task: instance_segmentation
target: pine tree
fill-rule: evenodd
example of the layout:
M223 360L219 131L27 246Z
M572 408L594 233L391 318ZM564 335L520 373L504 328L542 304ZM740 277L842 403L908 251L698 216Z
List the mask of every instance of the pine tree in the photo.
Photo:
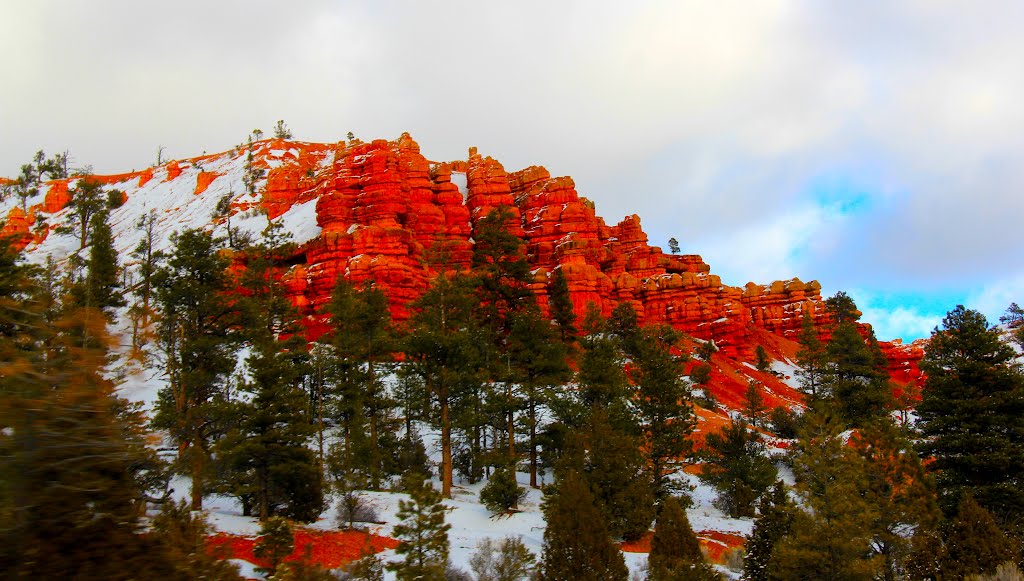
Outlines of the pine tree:
M169 561L174 567L174 574L168 577L174 579L209 579L219 581L232 581L241 579L238 568L229 561L209 552L206 545L207 538L211 533L211 528L201 513L190 511L186 502L167 501L162 505L159 513L153 518L152 525L153 533L162 550L166 552Z
M226 381L235 366L236 339L231 333L237 319L237 307L228 294L234 287L227 273L228 261L220 252L220 241L199 230L188 230L171 236L174 248L165 266L156 274L157 300L161 308L159 340L165 361L168 383L158 394L154 426L168 431L172 440L178 444L179 468L186 466L191 477L191 501L193 510L201 510L205 479L213 441L220 436L219 418L226 404Z
M451 495L453 466L452 455L452 407L466 392L477 392L480 384L480 369L487 346L474 315L478 304L471 292L470 281L460 276L450 279L442 273L425 294L413 304L414 313L409 322L410 332L405 341L404 351L408 359L407 372L417 377L425 391L431 398L431 418L440 429L442 495L448 499Z
M777 477L777 472L765 452L765 448L759 433L749 428L746 422L734 420L719 433L707 434L703 455L707 466L701 477L719 492L717 505L733 518L754 516L754 503L770 487Z
M308 355L298 317L275 272L274 261L285 255L289 246L286 237L279 233L279 223L275 223L264 232L265 243L250 249L248 267L241 282L247 294L240 302L245 318L245 336L251 352L246 362L251 380L240 386L252 396L246 401L234 404L239 408L236 425L218 447L224 458L235 471L239 495L252 497L260 519L265 520L278 513L306 523L314 521L323 509L322 476L314 454L306 444L314 432L306 413L306 398L300 387L308 369Z
M107 211L103 210L92 215L90 228L91 235L85 280L81 300L81 305L102 310L108 317L112 317L114 308L125 306L126 302L121 291L120 271L117 252L113 245L113 240Z
M555 269L552 275L549 290L549 306L551 318L557 323L563 343L570 344L574 342L578 330L575 325L577 318L571 298L568 282L563 268L559 267Z
M668 239L668 244L671 254L675 255L680 253L680 249L679 244L676 238L672 237Z
M604 516L611 535L629 540L638 539L648 532L655 515L655 500L652 483L644 458L639 452L641 439L614 428L604 408L594 408L590 414L587 423L576 438L578 444L586 454L568 456L568 469L577 471L589 485Z
M129 313L133 321L132 344L134 349L139 349L150 340L150 324L154 317L155 311L153 303L154 287L154 279L158 268L159 262L163 257L163 253L155 249L156 235L156 214L154 209L141 216L136 224L136 228L141 231L142 236L137 246L131 251L131 257L137 261L136 272L138 276L138 283L130 290L137 300L130 308Z
M402 542L396 550L396 554L403 556L403 560L388 564L387 568L396 573L398 581L429 580L444 581L448 559L449 544L448 533L451 526L445 523L445 507L442 502L442 496L426 481L415 475L410 475L406 479L410 496L410 501L399 500L398 518L403 522L394 526L394 536Z
M42 296L50 290L32 278L36 270L22 265L16 255L4 250L0 255L0 355L4 370L0 377L0 575L4 578L63 579L127 579L137 570L149 570L159 576L169 575L172 569L152 539L141 536L140 506L152 491L147 489L157 462L154 453L145 446L138 414L114 394L114 385L104 373L110 340L105 330L106 320L95 311L71 303L50 308L57 303L55 296Z
M676 498L669 496L664 502L660 511L651 543L648 565L649 565L649 581L671 581L679 579L691 579L695 581L719 580L722 576L717 573L705 561L698 540L680 503Z
M79 250L83 249L89 244L93 215L103 210L105 204L101 183L90 177L79 179L76 185L71 191L71 198L66 207L69 212L66 226L61 227L63 232L75 232L79 240Z
M653 491L656 499L660 499L671 492L672 483L669 477L681 470L684 458L692 452L691 434L697 425L690 401L690 392L683 378L685 358L673 355L672 351L680 336L670 326L640 328L632 362L635 367L631 371L632 380L636 387L635 403L638 417L642 426L643 446L647 459Z
M261 522L260 535L254 547L254 556L268 562L268 567L258 567L261 572L266 573L269 577L273 577L278 568L289 555L293 552L295 543L293 530L286 519L279 517L271 517Z
M771 368L771 361L765 349L762 345L758 345L755 349L755 363L756 369L762 372L770 372Z
M970 493L965 493L959 503L956 517L950 525L946 538L945 549L940 562L941 572L945 579L961 579L971 574L993 572L1002 563L1016 561L1021 557L1020 547L1001 530L990 512L986 510L975 501Z
M767 411L762 394L762 387L759 382L751 379L748 383L747 389L744 393L744 406L742 410L743 415L755 428L761 426Z
M796 355L799 368L797 375L800 380L801 389L808 398L808 403L812 404L822 395L822 387L826 364L826 355L825 346L820 339L809 312L805 311L803 315L801 330L798 340L800 347Z
M544 581L562 581L568 579L583 581L625 581L629 576L622 554L611 540L604 519L587 485L575 471L568 471L561 478L553 494L545 499L544 512L546 524L539 578Z
M873 506L876 519L872 526L874 531L872 549L883 560L883 579L895 580L903 574L913 549L905 531L912 530L919 531L934 530L941 515L938 510L934 481L927 475L907 436L889 420L885 419L868 425L851 438L850 446L863 458L867 485L863 498Z
M345 466L373 489L379 489L386 474L386 458L394 452L385 434L394 427L392 413L395 403L389 396L382 381L387 372L390 358L396 344L386 295L378 288L367 286L358 291L346 280L338 278L328 309L331 315L331 329L324 338L330 346L330 394L334 401L333 416L342 428L342 451Z
M288 128L283 120L278 120L274 127L274 137L277 139L292 139L293 135L290 129Z
M530 308L514 315L508 342L509 360L514 368L514 379L518 384L523 406L526 413L525 421L528 440L527 445L530 467L530 486L538 487L538 439L539 411L549 400L548 395L550 388L568 380L571 372L566 362L566 345L557 340L556 332L550 323L540 316L538 309Z
M790 533L794 508L787 495L786 487L781 481L777 481L770 490L761 496L757 509L758 515L755 519L753 529L745 544L746 552L743 579L747 581L768 581L774 578L770 574L777 544Z
M828 400L828 404L834 406L850 427L861 427L884 416L895 407L891 384L880 352L874 352L858 331L855 322L845 319L835 329L826 347L827 366L823 379L823 391Z
M499 465L491 475L486 485L481 489L480 496L481 503L492 513L506 513L517 508L520 501L525 495L525 490L517 484L514 468L507 465Z
M795 511L790 533L776 545L771 575L786 579L863 580L873 579L880 571L882 565L878 556L872 556L873 525L877 521L876 508L864 499L868 486L863 459L846 446L839 434L842 426L834 417L811 416L794 452L793 469L801 508Z
M1024 473L1024 377L1014 364L1015 350L1000 340L998 332L990 328L984 316L975 311L958 306L947 314L941 328L933 332L920 367L927 375L918 412L922 439L919 449L923 455L935 458L927 467L936 474L942 506L949 514L965 493L971 493L978 503L1009 523L1024 517L1024 492L1019 476Z

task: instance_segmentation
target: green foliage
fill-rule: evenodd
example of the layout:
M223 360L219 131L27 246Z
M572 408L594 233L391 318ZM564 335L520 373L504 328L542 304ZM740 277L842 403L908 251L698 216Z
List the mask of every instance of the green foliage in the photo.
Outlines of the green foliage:
M742 412L752 426L758 427L763 424L763 419L766 414L766 408L760 383L754 380L750 380L744 395L744 406Z
M254 548L254 556L268 562L268 566L257 569L265 573L272 577L282 563L294 550L294 536L291 525L286 519L279 517L271 517L261 522L260 534Z
M1015 351L1000 339L998 331L990 329L984 315L960 305L946 315L941 328L933 333L920 366L927 376L918 410L920 431L923 437L918 448L921 454L935 458L927 468L936 475L942 505L949 515L965 493L970 493L978 503L991 511L1007 524L1024 519L1024 491L1020 484L1020 476L1024 471L1024 376L1014 362Z
M481 382L480 375L488 344L475 316L478 304L473 294L472 281L458 275L451 279L442 273L425 294L412 305L414 313L409 324L411 331L404 341L404 351L408 359L406 372L416 378L430 400L430 421L440 428L442 460L441 470L442 494L450 498L452 481L452 404L475 395Z
M668 239L668 244L671 254L675 255L680 253L680 249L679 244L676 238L672 237Z
M1014 561L1020 558L1020 547L1000 529L991 513L978 504L968 492L962 496L957 510L957 514L946 536L944 552L941 559L941 573L946 578L962 578L970 574L994 572L997 566L1008 561Z
M635 540L646 534L654 517L654 498L652 482L643 456L639 453L640 439L615 428L604 409L594 408L586 423L570 441L572 450L565 457L562 472L570 471L578 473L590 487L612 536Z
M790 533L793 519L794 507L787 495L786 487L781 481L777 481L770 490L761 496L757 508L758 515L755 520L753 529L745 544L746 550L743 579L747 581L768 581L773 578L770 573L777 543Z
M370 552L347 566L340 577L341 581L384 581L384 573L385 565L381 558Z
M331 330L320 340L326 344L328 413L341 428L342 439L338 451L343 469L348 475L373 489L380 489L385 477L396 472L390 459L396 452L397 440L386 436L397 427L393 413L396 403L389 395L382 380L391 367L390 358L396 346L396 333L392 325L387 297L381 289L370 286L357 290L347 281L339 276L327 311L331 314Z
M571 372L566 362L567 350L565 343L559 341L555 328L542 317L538 309L528 308L512 315L512 327L507 343L507 360L512 369L512 379L518 387L519 405L524 409L526 418L522 418L528 437L527 445L530 465L530 485L537 487L538 455L538 430L540 409L550 401L551 389L569 379Z
M58 231L62 233L76 233L79 240L79 249L83 249L89 244L93 215L104 210L106 202L101 183L90 177L79 179L75 187L70 191L71 197L67 205L68 215L66 224Z
M274 137L278 139L292 139L293 135L291 130L286 126L284 120L278 120L275 125L273 130L274 132Z
M796 376L800 379L801 389L808 398L808 403L812 404L822 395L825 369L827 362L825 346L819 337L810 313L804 311L801 329L798 339L800 347L796 354L799 369Z
M827 364L823 379L823 394L828 405L834 407L850 427L860 427L886 416L895 406L884 358L875 349L877 345L872 334L867 343L861 336L854 322L849 320L839 323L826 347Z
M707 434L706 445L702 455L707 465L701 477L719 492L717 505L733 518L754 517L754 503L770 487L777 477L777 472L765 453L765 448L759 433L749 428L746 422L734 420L720 432Z
M882 567L881 559L872 555L873 525L878 519L877 508L865 499L868 484L863 459L847 446L840 435L842 425L832 417L811 416L794 451L792 462L800 508L795 511L790 533L777 544L770 569L772 576L787 579L874 579Z
M212 530L201 513L190 511L185 501L178 502L168 501L162 505L159 513L153 518L152 527L155 536L176 571L171 578L180 579L208 579L220 581L236 580L241 578L237 566L224 559L224 555L211 554L207 549L206 540Z
M165 358L168 383L158 394L154 426L168 431L170 437L179 447L179 469L186 467L192 478L192 509L199 510L202 505L203 485L210 457L211 443L223 433L222 418L227 406L227 378L234 368L237 343L231 332L237 320L237 308L228 294L235 287L227 274L228 261L220 252L220 241L209 234L196 230L187 230L171 237L174 248L168 261L155 275L156 299L162 310L158 334L159 346Z
M605 519L587 485L576 471L568 471L561 478L555 490L545 499L544 508L546 525L539 577L542 581L562 581L568 579L583 581L625 581L629 576L622 554L610 538Z
M854 323L859 319L861 314L852 298L843 291L839 291L833 296L828 298L825 302L827 310L836 324L848 323Z
M0 577L42 579L126 579L139 570L149 570L160 576L170 575L170 566L154 540L141 536L140 509L159 468L154 452L145 446L139 415L114 393L114 384L106 377L105 368L110 341L105 331L106 320L95 311L70 305L54 305L59 290L48 288L35 275L38 271L22 264L17 256L5 249L0 252L0 360L4 371L0 375Z
M769 372L771 369L771 360L768 355L767 352L762 345L758 345L755 349L755 365L757 369L762 372Z
M121 287L120 269L117 252L113 245L113 239L107 211L103 210L92 215L90 229L92 231L85 277L72 291L81 305L102 310L110 319L113 315L113 309L127 305Z
M575 324L577 318L571 298L566 276L562 268L555 268L548 291L549 299L549 305L551 317L557 324L562 341L568 344L574 342L578 330Z
M476 581L526 581L533 578L535 568L536 558L526 547L519 537L506 537L497 542L488 537L479 543L469 562L471 568L476 576Z
M708 581L721 579L720 575L709 565L705 562L697 537L692 529L687 516L678 499L669 496L662 505L654 531L648 564L650 581L672 581L678 579L691 579L695 581Z
M635 404L638 418L642 426L641 433L655 499L660 499L671 492L673 484L669 477L681 470L684 458L692 452L691 434L697 425L690 400L690 389L683 378L685 358L673 355L672 351L679 339L678 333L668 326L642 328L636 332L637 339L632 361L631 379L636 386Z
M272 225L264 234L265 244L250 249L248 267L240 282L245 293L238 303L245 320L243 336L250 348L246 363L251 379L241 384L240 389L251 394L247 400L234 402L234 419L232 428L217 447L232 472L232 492L245 500L251 497L261 521L278 514L305 522L314 522L324 507L321 470L314 454L307 446L314 429L308 420L306 395L300 387L309 370L306 346L298 316L275 272L274 259L285 254L288 243Z
M443 580L448 560L449 543L448 536L449 525L445 523L445 507L442 502L442 496L428 483L413 474L406 478L410 501L400 500L397 516L402 522L394 526L394 536L402 542L396 550L396 554L401 555L403 560L387 564L388 570L395 572L399 581L428 580Z
M517 508L519 503L526 494L525 490L517 484L514 471L510 466L502 464L498 466L491 475L487 483L481 490L480 499L486 508L493 513L506 513Z

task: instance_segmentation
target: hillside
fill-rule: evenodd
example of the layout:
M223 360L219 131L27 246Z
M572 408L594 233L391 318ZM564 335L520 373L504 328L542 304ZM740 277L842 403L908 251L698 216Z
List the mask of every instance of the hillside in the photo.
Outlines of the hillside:
M318 316L339 273L356 283L370 279L386 291L396 321L408 318L407 304L423 293L438 270L468 268L476 220L503 204L513 211L508 229L524 240L534 279L532 289L544 310L552 272L560 268L566 276L574 308L581 318L591 301L607 316L619 302L632 303L642 323L667 323L697 339L714 341L720 352L715 358L714 396L731 408L738 404L759 344L778 362L792 362L803 313L822 323L826 317L818 281L787 280L730 287L696 254L668 254L650 244L636 214L608 226L591 201L577 193L571 177L554 177L540 165L508 173L499 162L470 148L467 159L438 162L427 160L407 133L396 140L323 144L273 139L258 141L226 152L165 163L145 170L96 177L106 189L123 191L126 203L111 213L115 244L130 271L129 253L142 237L135 224L148 212L156 217L157 250L168 249L170 233L187 228L205 228L226 236L228 227L257 237L269 220L280 220L298 246L284 273L292 300L305 313L311 339L323 331L323 318ZM0 203L0 214L7 217L0 235L15 235L32 260L43 263L48 256L60 263L77 250L75 237L55 231L67 220L65 208L77 178L49 181L24 206L12 195ZM881 344L897 383L919 381L916 365L922 354L921 344L903 345L898 340ZM768 373L755 377L766 385L771 405L794 405L800 399L787 383Z

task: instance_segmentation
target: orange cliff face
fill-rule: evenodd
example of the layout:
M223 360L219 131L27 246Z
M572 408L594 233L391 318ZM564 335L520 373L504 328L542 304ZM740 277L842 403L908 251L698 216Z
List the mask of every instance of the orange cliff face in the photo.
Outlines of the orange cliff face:
M467 159L440 163L427 160L407 133L396 140L329 144L316 144L271 139L253 143L253 159L245 163L266 177L252 197L230 182L232 215L259 206L273 220L300 204L313 203L319 233L299 244L284 276L290 296L309 318L312 336L324 330L321 314L340 275L358 284L371 280L388 294L395 320L408 319L409 304L424 293L438 272L466 270L470 266L476 222L501 205L512 211L507 230L522 238L534 277L531 287L546 312L551 275L558 269L565 273L573 306L581 319L591 302L607 315L621 302L632 303L642 323L666 323L700 340L714 340L724 357L740 366L753 361L755 346L764 345L775 357L792 359L804 312L820 323L828 322L818 282L794 280L741 287L727 286L698 255L670 255L651 245L637 215L610 226L597 214L593 203L578 194L570 177L552 177L544 167L534 166L512 172L471 148ZM130 196L154 179L153 183L186 180L192 197L223 196L227 187L216 188L246 159L240 149L229 153L172 162L136 173L96 177L106 184L117 184ZM49 183L44 202L27 213L11 211L3 229L28 245L35 212L56 213L71 199L67 179ZM903 383L919 380L920 347L882 343L894 377ZM739 397L746 382L738 371L728 399ZM722 377L731 376L729 370L719 365ZM765 377L781 391L786 387Z

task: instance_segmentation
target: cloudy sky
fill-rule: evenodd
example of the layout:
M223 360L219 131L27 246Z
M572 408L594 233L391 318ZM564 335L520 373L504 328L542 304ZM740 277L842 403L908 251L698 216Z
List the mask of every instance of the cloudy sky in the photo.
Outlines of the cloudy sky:
M957 302L980 309L994 321L1011 301L1024 301L1024 34L1024 3L1015 1L871 0L832 3L812 0L595 1L265 1L0 0L0 77L0 175L14 175L36 150L70 150L74 162L108 174L151 165L159 145L173 158L226 150L256 128L266 130L283 118L299 139L334 142L351 130L363 139L393 138L409 130L431 160L462 159L471 145L513 169L540 163L557 175L571 175L609 223L636 212L656 245L676 236L685 252L702 254L729 285L784 278L819 279L828 295L842 289L854 296L881 338L925 336Z

